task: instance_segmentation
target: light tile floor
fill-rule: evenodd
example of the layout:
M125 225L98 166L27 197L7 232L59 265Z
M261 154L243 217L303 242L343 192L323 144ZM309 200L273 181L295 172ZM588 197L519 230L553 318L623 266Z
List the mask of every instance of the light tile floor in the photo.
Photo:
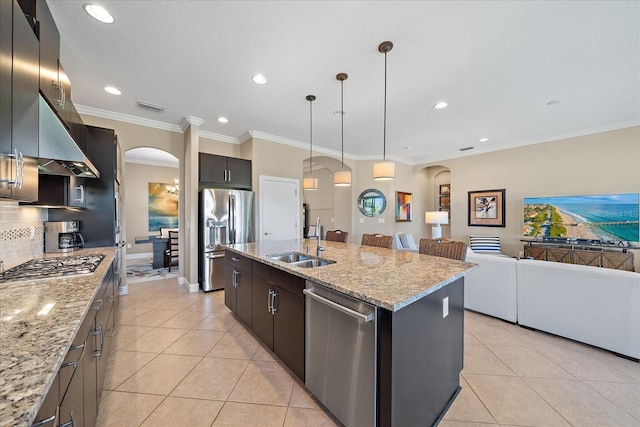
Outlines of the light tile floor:
M129 285L129 294L121 297L118 325L109 360L98 421L98 427L155 426L187 427L232 426L332 426L336 425L299 383L234 317L224 305L223 292L189 293L173 279ZM439 425L446 427L477 426L640 426L640 364L588 346L540 332L533 331L473 312L465 312L465 344L464 367L461 377L462 391Z

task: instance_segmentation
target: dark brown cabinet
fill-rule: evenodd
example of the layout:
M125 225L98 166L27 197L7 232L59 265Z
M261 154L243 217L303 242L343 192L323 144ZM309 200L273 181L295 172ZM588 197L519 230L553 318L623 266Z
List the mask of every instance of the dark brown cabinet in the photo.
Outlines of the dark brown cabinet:
M300 379L304 381L304 299L303 295L304 279L275 268L256 262L253 271L253 331Z
M203 153L199 153L199 179L200 183L221 188L233 188L250 190L252 185L251 181L252 167L250 160L241 159L210 154Z
M63 207L67 207L83 208L86 206L85 199L85 188L84 179L73 176L68 176L39 174L38 195L36 205Z
M96 424L105 371L114 330L118 293L112 264L100 285L89 310L82 322L48 393L38 413L32 426L79 426L92 427Z
M253 321L252 296L252 283L253 279L252 272L253 263L251 259L226 250L225 257L225 267L224 271L225 277L225 305L246 325L252 329Z
M39 42L17 1L0 1L0 83L2 90L0 97L0 196L25 201L33 201L37 200L38 172L37 166L38 148L38 84Z
M119 184L116 179L118 144L117 137L114 130L85 125L86 154L100 172L100 178L78 178L75 188L70 187L71 197L82 199L85 209L78 211L59 209L48 209L49 221L60 221L79 220L82 233L85 239L85 247L117 246L116 236L120 231L120 206ZM82 190L78 189L82 184Z

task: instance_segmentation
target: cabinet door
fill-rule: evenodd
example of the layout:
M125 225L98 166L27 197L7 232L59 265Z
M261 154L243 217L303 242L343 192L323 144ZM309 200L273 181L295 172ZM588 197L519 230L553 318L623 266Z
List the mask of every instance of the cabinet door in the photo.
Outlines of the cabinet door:
M33 425L39 424L44 427L52 426L57 426L58 406L60 402L59 397L59 384L58 377L57 375L34 420Z
M237 310L236 315L242 322L250 328L252 328L252 318L253 306L252 302L253 298L252 291L252 270L240 269L237 278L238 285L236 289L236 306Z
M273 289L270 283L264 277L257 275L253 275L253 298L252 302L253 308L253 331L267 347L273 350L273 316L268 308L270 304L271 296Z
M225 296L225 304L234 314L237 312L236 299L236 288L234 285L234 271L236 271L236 267L231 263L225 262L224 269Z
M12 185L6 181L13 179L14 162L8 155L12 153L11 131L12 127L11 101L12 95L11 75L12 73L12 11L13 3L9 1L0 1L0 89L0 131L0 197L10 197L12 192Z
M276 294L275 301L275 313L273 319L274 324L273 329L273 352L304 382L304 299L289 292L278 286L274 286L274 290Z
M57 112L62 119L63 123L70 132L71 126L71 107L70 109L71 101L71 83L69 78L61 63L58 60L58 80L60 96L60 101L56 105Z
M38 95L39 75L38 71L39 51L39 45L37 39L17 2L13 1L13 54L12 77L12 124L11 133L12 153L17 152L21 163L18 168L18 176L13 177L20 183L12 187L12 198L27 201L36 201L38 196L37 192L38 180L37 158L38 154Z
M96 424L98 410L97 389L97 362L96 351L98 350L100 342L99 341L100 337L95 333L95 320L92 329L87 339L86 348L82 361L83 373L83 417L85 426L95 426ZM88 315L89 317L93 311L90 311Z
M226 185L227 167L227 157L203 153L199 153L199 172L200 182L205 182L209 183Z
M74 176L70 176L68 182L67 195L67 205L73 207L82 208L86 208L86 200L85 185L85 181L92 178L81 178Z
M60 372L62 373L62 369L72 369L72 376L60 403L60 426L65 425L78 426L83 425L84 414L83 409L83 359L81 356L77 361L74 368L74 365L67 366L63 365ZM66 424L71 422L73 424Z
M40 67L39 86L40 90L48 100L51 105L56 105L59 100L60 94L58 87L58 65L60 46L60 37L55 23L45 0L37 0L36 5L36 17L39 24L40 50Z
M249 160L234 158L227 158L227 166L228 170L227 175L227 181L235 188L251 189L252 185L251 179L252 177L251 161Z

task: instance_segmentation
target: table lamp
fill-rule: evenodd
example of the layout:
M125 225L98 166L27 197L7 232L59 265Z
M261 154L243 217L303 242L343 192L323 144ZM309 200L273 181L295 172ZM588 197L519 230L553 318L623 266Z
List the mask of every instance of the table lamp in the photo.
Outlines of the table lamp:
M432 229L432 239L441 238L442 236L442 231L441 224L448 224L448 212L444 211L426 211L425 214L425 224L433 224Z

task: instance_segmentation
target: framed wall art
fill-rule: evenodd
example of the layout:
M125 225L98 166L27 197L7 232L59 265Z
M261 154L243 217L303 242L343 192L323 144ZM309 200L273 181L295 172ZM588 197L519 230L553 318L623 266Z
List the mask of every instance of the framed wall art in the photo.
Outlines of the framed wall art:
M494 190L468 191L468 226L505 227L505 189L496 189Z
M411 213L412 193L400 192L396 192L396 214L395 218L396 222L411 222Z
M178 226L178 195L168 190L175 184L149 182L148 211L149 231L157 231L161 228L174 228Z

